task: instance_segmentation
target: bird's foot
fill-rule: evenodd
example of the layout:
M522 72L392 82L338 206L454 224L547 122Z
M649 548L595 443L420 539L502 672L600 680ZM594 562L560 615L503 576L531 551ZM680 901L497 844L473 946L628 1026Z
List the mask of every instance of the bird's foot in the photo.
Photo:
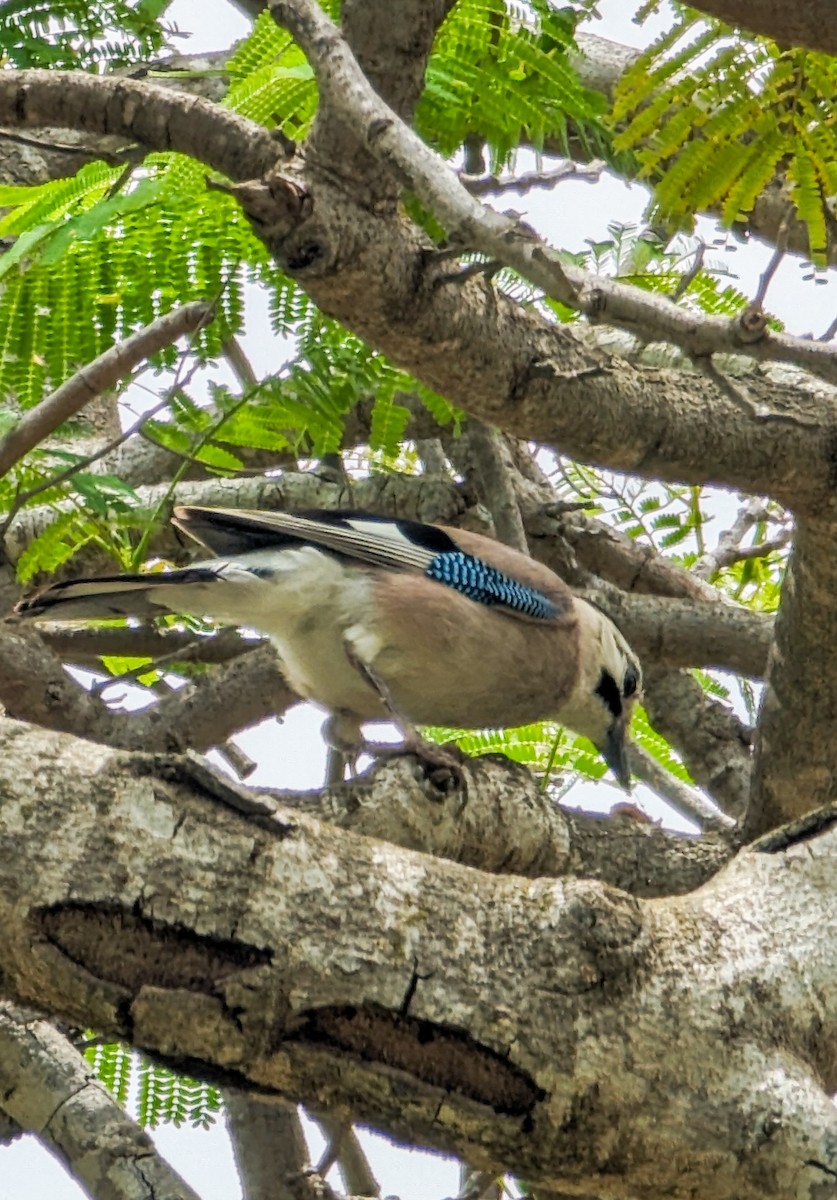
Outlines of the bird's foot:
M343 779L345 765L349 765L351 774L356 770L357 761L361 754L366 754L375 759L381 759L410 754L418 760L424 777L437 791L448 794L463 786L464 779L462 765L468 757L453 744L442 746L425 741L413 727L404 721L399 721L404 737L399 743L383 743L368 741L362 736L357 719L343 712L336 712L324 723L323 732L330 749L327 782L336 783Z
M442 746L426 741L414 732L399 743L367 743L363 751L376 758L382 758L409 755L417 759L424 777L438 791L448 794L462 787L464 782L463 763L468 757L453 744Z

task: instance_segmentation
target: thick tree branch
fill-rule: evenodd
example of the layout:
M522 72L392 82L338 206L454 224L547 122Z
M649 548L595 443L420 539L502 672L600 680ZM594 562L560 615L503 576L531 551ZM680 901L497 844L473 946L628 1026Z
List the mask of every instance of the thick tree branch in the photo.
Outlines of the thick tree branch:
M719 600L713 604L670 598L625 593L611 586L600 584L580 591L603 608L620 627L645 662L672 667L698 667L724 669L756 679L764 677L773 630L773 617Z
M645 898L692 891L711 877L733 853L728 840L713 836L695 839L673 835L654 825L614 818L610 819L558 807L528 769L499 756L485 756L468 763L466 791L443 796L427 784L411 757L380 763L354 781L315 792L295 793L272 791L268 794L280 804L317 817L338 827L488 872L532 877L571 875L592 878Z
M158 1154L148 1134L132 1121L95 1077L91 1067L64 1036L38 1014L4 1002L0 1006L0 1094L3 1108L22 1128L36 1133L95 1200L199 1200L196 1194Z
M685 671L651 670L645 673L645 706L653 725L677 750L695 782L707 791L728 815L739 821L745 816L749 805L752 763L752 733L727 706L707 694L696 680Z
M696 6L699 10L728 24L776 41L781 47L798 46L824 54L837 54L837 32L834 28L834 10L829 0L808 0L802 5L791 5L782 0L718 0L702 0Z
M9 183L36 184L65 176L87 162L99 159L118 162L133 161L137 156L136 147L126 147L123 139L92 134L80 135L66 131L51 136L48 130L37 137L23 137L8 130L0 130L0 174ZM221 72L231 52L221 51L214 54L168 56L161 64L162 77L152 74L159 86L175 88L218 102L226 95L226 80ZM620 76L636 59L639 51L582 30L576 35L580 53L575 62L582 83L611 97ZM752 212L737 227L769 243L777 242L787 211L787 182L779 175L759 196ZM794 218L785 232L789 250L802 254L808 254L807 225ZM829 262L837 256L837 239L834 220L827 219L826 228ZM572 151L582 159L589 153L587 140L574 137L570 127L568 138ZM266 8L264 0L238 5L252 14ZM566 152L566 144L544 146L546 152L562 157Z
M451 480L416 476L375 474L359 480L337 479L313 472L289 472L279 476L233 479L215 478L180 483L174 495L169 483L138 489L139 511L147 522L155 513L162 524L149 543L152 554L175 560L184 558L183 537L167 522L174 503L287 510L314 508L359 508L422 521L453 524L466 523L482 532L486 530L485 514L469 513L462 491ZM47 505L22 510L5 536L5 551L9 560L15 564L27 546L55 520L55 507ZM72 575L113 571L116 565L100 553L96 547L84 548L75 556L63 573Z
M696 315L665 298L586 271L567 262L514 219L479 203L428 146L375 94L337 28L313 0L272 0L270 7L276 20L289 29L308 57L319 81L322 111L337 113L352 125L356 138L417 194L447 232L454 245L476 249L512 267L545 293L583 312L589 319L627 330L647 340L668 340L695 360L719 353L743 353L763 361L792 362L837 386L837 350L826 344L760 329L758 338L754 338L746 321ZM754 416L771 419L771 408L754 403Z
M0 831L6 851L0 860L0 969L8 991L195 1070L301 1098L316 1110L344 1106L367 1122L457 1154L480 1170L514 1170L544 1190L666 1200L757 1200L771 1194L819 1200L837 1172L837 1119L827 1089L835 1085L837 1030L827 998L837 977L837 946L831 936L837 824L831 811L739 857L699 892L665 901L638 901L598 883L489 876L331 828L295 813L259 825L223 808L178 774L177 765L116 753L8 722L2 728ZM788 972L788 946L803 970ZM37 787L24 764L39 762Z
M826 520L800 520L782 591L782 598L776 621L774 645L768 663L767 682L759 718L753 805L747 825L753 836L792 819L834 796L837 767L837 628L834 597L837 586L837 525Z
M747 383L754 407L747 413L719 385L703 380L699 397L689 374L633 368L583 344L570 329L553 327L473 279L459 286L441 280L449 271L436 262L424 238L397 213L373 213L354 205L348 193L310 164L304 184L275 176L266 184L250 183L238 193L267 244L318 303L379 349L474 414L517 435L556 445L578 458L619 469L676 481L725 483L747 493L767 492L800 510L833 504L833 463L837 430L831 397L755 379ZM544 271L552 282L567 275L563 266L505 219L471 199L448 169L371 94L346 49L339 60L360 78L357 119L371 120L375 153L417 154L413 181L446 225L535 278ZM36 123L60 108L86 127L106 124L111 101L122 123L130 126L139 92L121 105L123 84L88 76L61 76L59 92L76 96L70 108L59 101L52 72L5 73L0 81L0 120ZM151 91L138 111L159 114L144 120L162 143L241 175L258 176L266 167L265 131L236 118L236 153L222 154L216 140L189 131L188 111L197 101ZM684 332L691 353L705 354L737 344L730 334L662 299L599 278L578 280L570 288L588 287L588 298L605 320L617 319L623 300L634 332L644 311L658 340ZM835 351L799 339L799 355L812 367ZM345 102L340 72L331 69L322 102ZM772 336L756 352L786 351ZM345 45L338 36L326 40L336 51Z
M206 750L226 740L231 734L270 715L282 713L299 699L284 682L272 647L264 643L251 653L210 671L199 680L167 695L142 713L127 713L111 710L97 695L85 690L65 672L60 661L33 630L10 622L0 623L0 702L10 716L116 747L154 751Z
M364 72L377 93L406 121L410 121L424 86L425 67L437 30L457 0L404 0L394 7L386 0L346 0L341 9L341 23L343 32Z
M309 1177L310 1165L307 1146L296 1105L234 1088L224 1090L224 1105L227 1125L241 1182L244 1200L322 1200L314 1179Z
M550 563L554 553L550 548L556 539L566 542L571 548L580 571L574 583L581 587L590 580L584 577L589 573L607 580L624 591L704 601L715 604L722 598L717 590L677 564L667 559L650 546L621 532L599 519L574 511L567 511L560 503L550 505L540 496L537 505L524 507L527 529L533 550Z
M0 80L0 123L23 128L63 127L86 133L115 135L138 142L147 150L177 150L193 157L235 181L262 176L288 157L280 141L259 125L198 96L193 96L145 81L96 76L80 71L27 70L6 72Z

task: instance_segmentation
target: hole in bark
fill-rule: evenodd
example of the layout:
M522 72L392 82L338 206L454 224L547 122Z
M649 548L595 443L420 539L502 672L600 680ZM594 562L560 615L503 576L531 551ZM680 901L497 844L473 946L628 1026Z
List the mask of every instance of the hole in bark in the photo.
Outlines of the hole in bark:
M517 1116L527 1115L545 1095L528 1074L494 1051L480 1044L464 1031L401 1015L371 1005L366 1007L344 1006L323 1007L306 1013L302 1026L286 1039L329 1046L347 1051L368 1062L402 1070L431 1085L464 1095L501 1113Z
M65 903L41 911L40 927L47 939L69 958L96 977L124 987L135 993L142 984L204 992L211 991L218 981L243 969L271 962L269 951L237 942L196 935L188 930L153 921L139 914L114 906Z

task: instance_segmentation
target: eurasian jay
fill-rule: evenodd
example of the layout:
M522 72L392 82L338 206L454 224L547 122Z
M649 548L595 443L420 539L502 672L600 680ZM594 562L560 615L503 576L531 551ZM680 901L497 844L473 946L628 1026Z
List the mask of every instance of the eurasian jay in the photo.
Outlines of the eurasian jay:
M174 522L212 552L213 558L169 572L106 576L56 583L17 606L20 615L39 620L157 616L184 611L262 631L276 644L288 682L297 693L331 711L326 737L344 752L366 746L359 728L364 721L395 720L405 734L405 750L422 746L413 726L426 724L469 728L514 726L552 718L592 740L624 788L631 784L624 740L642 680L637 660L618 629L600 610L577 596L549 568L498 542L464 530L355 512L290 513L189 507L175 508Z

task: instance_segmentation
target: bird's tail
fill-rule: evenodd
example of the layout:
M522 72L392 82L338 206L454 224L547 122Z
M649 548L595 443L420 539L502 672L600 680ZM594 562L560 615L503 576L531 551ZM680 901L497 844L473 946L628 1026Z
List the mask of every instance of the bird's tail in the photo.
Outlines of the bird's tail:
M161 573L111 575L56 583L18 604L14 612L25 618L36 620L110 619L129 616L146 618L180 610L177 593L167 589L184 585L191 587L196 584L210 583L216 579L216 572L209 568L193 567Z

